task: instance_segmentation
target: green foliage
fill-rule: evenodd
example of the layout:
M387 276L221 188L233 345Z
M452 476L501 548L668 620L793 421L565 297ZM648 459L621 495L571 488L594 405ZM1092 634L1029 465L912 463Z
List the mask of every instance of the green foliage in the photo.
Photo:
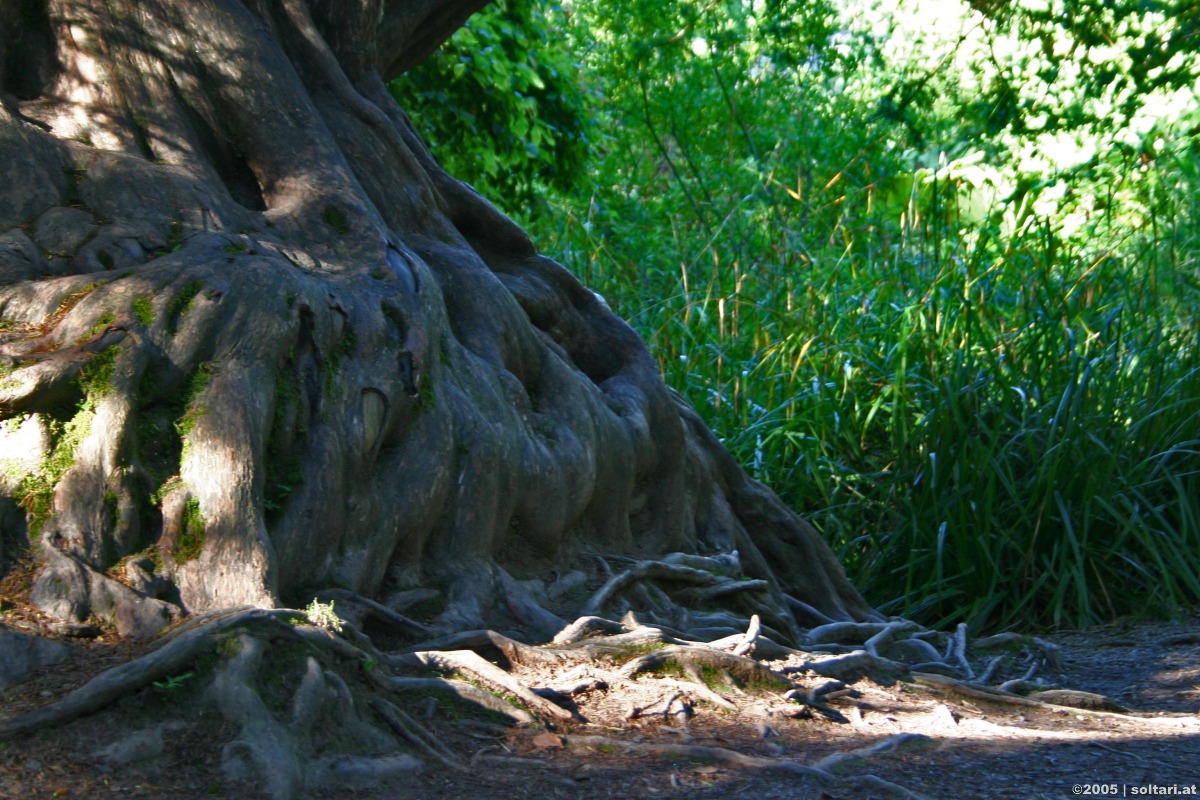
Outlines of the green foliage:
M975 626L1080 624L1119 614L1175 608L1200 601L1200 267L1200 191L1195 26L1169 3L932 3L636 2L617 5L578 1L567 36L605 102L595 110L600 151L589 180L552 198L553 212L534 220L534 235L643 333L671 385L686 395L741 460L822 528L871 602L939 625L966 619Z
M180 689L189 680L195 675L194 671L177 675L171 676L162 681L157 681L153 682L153 686L158 689L165 692L174 692Z
M331 632L341 632L343 627L341 618L335 613L333 600L327 604L322 603L314 598L305 610L305 615L309 623Z
M431 140L433 151L450 173L470 183L482 193L512 210L534 203L542 185L567 190L581 174L589 151L586 89L581 85L578 69L564 45L563 27L568 13L561 8L526 0L500 0L474 15L436 55L390 84L391 91Z

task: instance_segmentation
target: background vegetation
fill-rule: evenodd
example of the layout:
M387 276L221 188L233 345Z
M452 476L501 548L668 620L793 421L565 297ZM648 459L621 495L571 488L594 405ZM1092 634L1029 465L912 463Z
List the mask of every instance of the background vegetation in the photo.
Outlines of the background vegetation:
M1169 610L1200 601L1200 109L1200 10L1193 0L1049 0L1019 4L972 0L637 0L620 4L581 0L559 6L508 0L479 15L430 63L393 84L451 167L532 228L543 249L559 258L645 335L669 383L686 395L755 475L773 486L824 532L867 597L883 610L941 625L965 619L976 628L1087 623L1119 614Z

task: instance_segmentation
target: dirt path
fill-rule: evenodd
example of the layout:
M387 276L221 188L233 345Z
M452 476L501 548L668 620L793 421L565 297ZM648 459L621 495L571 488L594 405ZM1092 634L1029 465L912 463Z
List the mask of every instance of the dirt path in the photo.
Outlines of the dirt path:
M679 679L657 674L623 682L599 666L590 677L610 678L608 688L579 695L578 708L589 723L560 727L554 734L498 726L427 699L430 726L454 751L475 755L465 772L430 766L388 787L356 788L351 774L344 785L319 797L467 800L527 797L585 799L647 797L763 800L898 797L863 778L866 774L929 798L1060 798L1086 796L1185 796L1200 791L1200 618L1190 615L1177 622L1127 622L1049 637L1063 652L1055 685L1100 693L1130 710L1122 714L1001 705L903 681L887 688L864 680L827 704L843 721L780 712L780 703L732 688L721 691L740 711L723 710L682 688ZM188 718L154 730L143 755L114 768L98 753L125 732L171 714L173 689L164 687L122 700L113 711L0 746L0 798L259 798L253 788L229 783L218 769L220 748L231 733L214 720ZM104 667L126 660L137 652L127 643L101 638L83 646L70 661L0 695L1 717L51 701ZM837 782L760 765L806 765L907 735L903 746L828 768L840 778ZM759 766L736 766L725 760L727 751L762 760ZM664 700L677 693L692 710L682 715L679 701L666 710ZM526 680L551 682L564 676L525 674ZM648 707L649 711L629 720L631 707ZM1092 794L1074 792L1074 786L1092 787Z

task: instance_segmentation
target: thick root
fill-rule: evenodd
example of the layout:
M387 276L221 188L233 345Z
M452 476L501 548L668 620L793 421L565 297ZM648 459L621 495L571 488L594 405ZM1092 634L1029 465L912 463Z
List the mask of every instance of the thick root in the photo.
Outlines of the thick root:
M248 609L222 615L201 626L195 626L173 638L160 648L137 660L108 670L56 703L22 716L0 721L0 740L12 738L46 726L58 725L96 711L117 700L173 675L184 673L202 652L211 649L219 636L228 631L241 628L262 630L267 636L288 636L292 631L286 620L297 618L298 612L281 610Z

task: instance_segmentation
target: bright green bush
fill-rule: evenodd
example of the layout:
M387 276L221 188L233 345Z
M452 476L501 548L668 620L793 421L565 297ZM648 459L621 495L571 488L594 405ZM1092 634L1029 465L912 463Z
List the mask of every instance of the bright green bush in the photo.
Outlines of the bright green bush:
M528 222L544 250L561 259L646 336L668 382L686 395L740 459L822 529L870 600L882 609L941 624L964 620L979 628L1069 624L1200 603L1200 126L1198 34L1188 0L1001 3L958 0L632 0L626 4L578 0L541 17L517 0L477 20L416 89L434 130L435 152ZM563 123L536 92L535 73L546 87L559 86ZM547 137L576 149L548 172Z
M901 24L930 4L889 4L894 14L832 22L825 7L806 23L790 4L734 3L577 4L576 47L607 104L598 109L600 153L587 184L555 198L557 213L536 220L539 239L644 333L671 383L693 402L742 461L817 524L839 551L858 585L882 609L942 624L966 619L976 627L1079 624L1126 613L1168 609L1200 601L1200 322L1200 231L1195 104L1180 100L1165 114L1162 99L1179 97L1180 76L1197 74L1196 58L1178 45L1179 25L1160 25L1139 43L1138 31L1157 20L1111 4L1078 6L1079 43L1054 16L965 13L973 39L912 35ZM1088 84L1080 95L1065 90L1082 63L1106 69L1154 46L1153 56L1174 70ZM770 49L771 14L787 6L792 26L786 55ZM1093 51L1106 26L1127 35L1099 57ZM1042 45L1065 54L1050 70L1036 57ZM1009 58L980 59L1007 42Z

